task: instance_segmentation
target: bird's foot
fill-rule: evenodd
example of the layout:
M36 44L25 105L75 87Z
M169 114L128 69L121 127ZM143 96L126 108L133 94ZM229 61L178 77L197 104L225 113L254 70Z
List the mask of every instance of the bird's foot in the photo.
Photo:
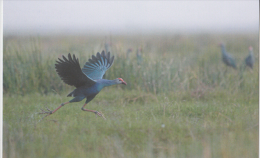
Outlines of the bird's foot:
M44 116L41 120L46 117L52 114L54 112L52 111L48 108L46 106L47 111L46 111L42 109L41 110L43 111L38 114L48 114Z
M41 110L43 111L38 114L52 114L52 111L48 108L46 106L47 111L46 111L42 109Z
M99 116L106 120L106 119L103 114L97 111L94 112L94 113Z

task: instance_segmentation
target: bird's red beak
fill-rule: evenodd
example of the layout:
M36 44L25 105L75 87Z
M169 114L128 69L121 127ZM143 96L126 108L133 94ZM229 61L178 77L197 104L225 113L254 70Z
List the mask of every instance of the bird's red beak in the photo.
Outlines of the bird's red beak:
M126 85L128 84L124 81L123 80L122 84Z
M127 83L121 78L118 79L123 82L122 83L122 84L127 85Z

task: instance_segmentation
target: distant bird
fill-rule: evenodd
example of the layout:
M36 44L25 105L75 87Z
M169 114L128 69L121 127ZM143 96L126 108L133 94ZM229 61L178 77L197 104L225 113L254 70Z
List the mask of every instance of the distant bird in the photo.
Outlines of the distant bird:
M128 48L126 52L126 58L129 58L130 53L132 53L132 48Z
M141 52L142 52L142 48L138 48L136 51L137 65L138 63L138 65L142 63L143 59Z
M59 61L56 61L55 67L58 74L65 84L73 86L77 88L67 95L67 97L74 97L73 99L67 102L61 104L59 107L52 111L47 108L48 111L41 110L43 111L39 114L47 114L43 118L52 114L65 105L69 103L82 101L86 97L86 101L81 109L84 111L92 112L99 116L105 118L100 112L93 110L89 110L84 108L86 105L88 103L105 87L117 84L121 84L128 85L122 78L117 78L114 80L101 79L105 73L112 65L114 61L114 56L110 57L110 52L106 53L103 50L102 53L97 52L96 56L92 55L92 58L87 61L82 69L80 67L79 60L73 54L73 59L69 53L67 58L63 56L63 60L58 57Z
M234 69L238 69L237 68L235 61L232 56L228 53L226 51L225 47L223 43L221 43L220 46L221 46L222 54L222 59L224 63L228 66L233 67Z
M253 68L254 62L254 58L253 49L251 45L249 48L249 55L245 58L245 62L247 66L249 66L252 70Z

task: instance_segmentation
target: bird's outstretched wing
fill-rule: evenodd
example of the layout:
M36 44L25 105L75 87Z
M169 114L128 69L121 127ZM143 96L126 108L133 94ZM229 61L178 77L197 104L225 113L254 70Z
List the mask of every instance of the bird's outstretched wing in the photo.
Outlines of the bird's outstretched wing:
M74 86L77 88L84 85L89 86L90 86L96 83L96 82L89 77L84 74L81 69L80 66L78 59L77 60L74 54L73 56L73 60L70 54L69 52L68 56L68 60L67 58L63 56L63 60L59 58L58 57L59 61L56 61L55 67L58 74L61 78L66 84Z
M84 67L82 68L82 72L89 77L94 80L101 79L105 73L110 67L113 63L114 59L114 57L113 55L110 59L110 53L109 51L106 55L104 51L102 51L101 55L99 52L95 55L97 56L92 55L92 59L89 59L89 61L85 63Z

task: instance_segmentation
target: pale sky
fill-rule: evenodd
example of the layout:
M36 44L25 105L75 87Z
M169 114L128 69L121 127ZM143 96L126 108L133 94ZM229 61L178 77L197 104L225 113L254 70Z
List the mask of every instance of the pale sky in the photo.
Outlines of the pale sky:
M3 23L4 33L8 33L31 32L39 34L43 33L68 32L66 33L95 31L102 32L122 32L135 31L139 32L152 31L208 31L252 31L257 32L259 28L259 0L251 1L48 1L25 1L21 0L17 1L10 1L4 0L3 11Z

